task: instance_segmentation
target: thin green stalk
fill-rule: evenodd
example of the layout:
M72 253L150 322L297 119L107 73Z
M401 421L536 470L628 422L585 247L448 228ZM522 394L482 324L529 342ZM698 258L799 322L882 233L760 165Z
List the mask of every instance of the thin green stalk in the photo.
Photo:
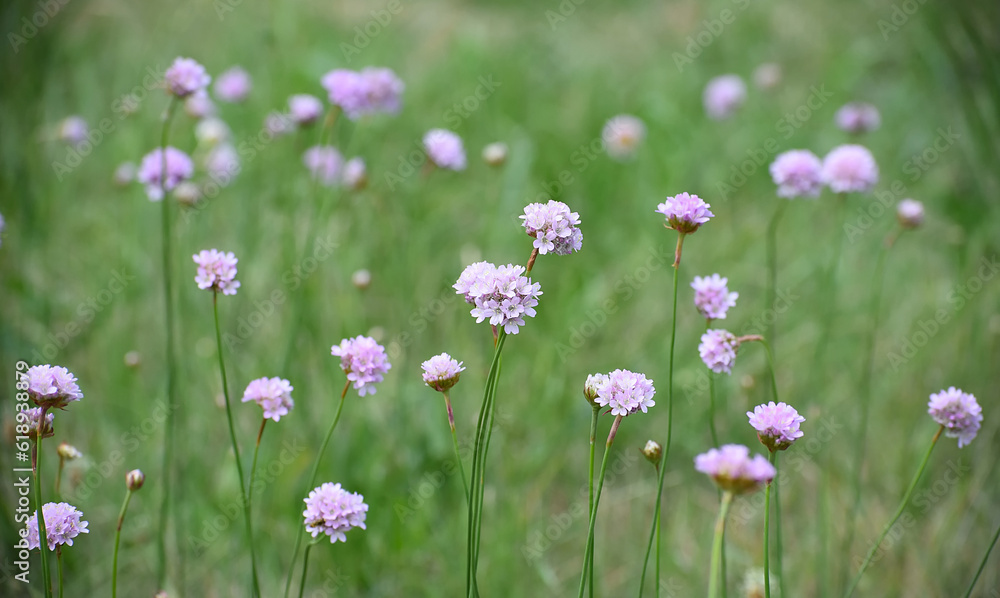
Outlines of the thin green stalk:
M248 520L252 521L251 511L255 476L259 450L262 436L268 418L264 417L258 433L252 460L249 478L249 483L246 490L246 511ZM252 532L252 528L248 523L248 531L251 556L252 561L255 561L255 540ZM251 567L255 570L255 564Z
M57 475L55 481L54 492L57 497L61 498L60 490L62 473L63 471L65 459L60 455L59 462L59 466L57 471Z
M720 567L722 556L722 551L726 519L733 496L732 492L726 491L723 494L718 517L716 523L712 552L709 584L708 593L708 598L715 598L719 595L720 577Z
M764 542L763 553L765 598L770 598L770 574L769 551L770 525L770 497L772 485L774 480L767 481L765 492ZM774 450L769 453L769 461L772 465L775 463L776 453Z
M63 598L63 589L64 585L63 580L63 567L61 555L61 546L56 546L57 562L57 575L59 587L58 594L58 598Z
M590 433L589 468L588 473L589 506L588 517L593 516L594 506L594 469L597 427L601 406L595 403L593 406L593 412ZM587 565L590 570L590 595L593 596L594 574L593 568L594 564L594 553L592 548L587 556Z
M346 395L350 386L350 381L348 380L343 388L335 417L324 439L318 454L310 477L309 490L314 489L321 461L324 455L329 442L335 430L340 419L345 400ZM284 592L284 598L288 598L292 581L295 565L305 531L305 527L300 527L298 532L291 562L289 566L289 570Z
M442 391L445 400L449 424L453 441L454 448L462 480L463 490L468 504L470 497L468 483L458 444L453 412L448 391Z
M777 228L788 201L780 198L779 203L769 223L767 233L768 290L767 303L764 313L774 310L777 300L777 250L776 246L777 240ZM775 344L776 332L776 318L772 318L768 332L768 338Z
M775 484L774 489L776 541L776 563L780 593L782 597L787 596L783 564L783 539L781 517L780 484ZM776 454L774 459L775 473L775 480L779 479L780 463Z
M588 558L594 549L596 521L598 510L607 468L610 451L619 426L624 416L618 414L613 423L606 442L604 455L602 461L598 484L594 500L594 504L590 517L587 546L585 552L584 564L581 576L579 589L578 598L583 598L587 580L588 568Z
M112 585L112 598L115 598L117 594L117 568L121 531L128 506L133 492L131 489L127 489L127 492L119 514L116 531L113 556Z
M865 571L870 564L882 541L902 514L928 463L931 454L945 426L941 425L935 434L922 460L918 470L893 516L883 529L880 535L867 554L859 570L845 593L843 598L849 598L853 593Z
M246 488L238 443L236 437L231 409L226 372L224 362L222 341L218 310L218 292L213 291L213 308L217 341L217 349L224 396L225 400L227 420L237 469L239 483L244 507L248 504L244 488ZM255 555L252 540L252 530L249 509L243 508L245 526L250 547L253 595L260 596L259 583L255 563Z
M715 382L714 371L708 370L709 382L709 425L713 448L721 445L719 445L715 419ZM706 332L711 326L712 318L706 319Z
M48 558L47 530L45 523L40 477L41 461L41 450L43 435L43 425L46 419L48 408L44 405L39 408L41 410L36 430L35 447L35 459L33 465L35 503L36 507L36 518L39 531L39 545L43 582L43 587L46 598L51 598L52 594Z
M643 594L648 562L655 536L656 527L654 526L650 531L650 536L646 552L643 563L643 567L640 579L639 594L637 595L641 598ZM658 481L660 478L661 463L656 463L655 466ZM657 594L660 589L657 588Z
M301 598L303 597L306 580L307 569L308 565L308 560L311 549L314 544L311 543L307 545L304 555L304 559L302 575L300 583L300 587L298 596Z
M973 590L988 561L990 554L1000 538L1000 528L999 526L986 552L983 557L982 561L966 593L964 598L970 598Z

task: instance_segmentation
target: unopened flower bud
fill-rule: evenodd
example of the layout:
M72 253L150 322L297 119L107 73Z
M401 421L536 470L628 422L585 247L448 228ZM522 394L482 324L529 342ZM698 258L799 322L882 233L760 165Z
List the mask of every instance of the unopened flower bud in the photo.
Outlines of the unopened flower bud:
M127 367L132 368L138 367L141 363L141 354L137 351L132 350L126 353L124 357L124 362Z
M642 450L642 452L646 459L651 462L655 466L659 466L662 456L662 449L661 445L653 440L648 440L645 446Z
M77 449L71 445L65 442L61 442L57 448L57 452L62 459L69 460L73 460L82 457L82 453Z
M360 290L365 290L370 286L371 280L371 273L366 269L361 269L353 273L351 279L354 286Z
M138 469L130 471L126 474L126 483L128 490L135 491L141 488L144 482L145 477L142 471Z
M897 206L897 217L901 226L909 229L916 228L922 224L924 219L924 208L921 202L911 199L902 199Z
M508 152L508 148L506 144L501 142L497 142L489 144L483 148L482 157L485 163L494 167L502 165L506 160Z
M196 183L186 181L177 185L174 191L174 196L181 205L192 206L196 204L201 197L201 193Z
M608 383L609 377L605 374L593 374L587 376L584 389L584 395L588 402L593 406L597 406L597 398L601 387Z

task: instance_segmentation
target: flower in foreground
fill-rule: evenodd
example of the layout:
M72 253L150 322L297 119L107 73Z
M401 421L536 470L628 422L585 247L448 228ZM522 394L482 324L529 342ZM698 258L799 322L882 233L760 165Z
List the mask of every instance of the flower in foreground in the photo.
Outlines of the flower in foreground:
M745 83L738 75L728 74L713 78L707 85L703 94L703 101L706 112L710 118L717 120L729 118L741 107L746 98L747 92Z
M803 436L803 432L799 428L800 424L806 420L794 408L782 402L776 404L772 401L767 404L756 406L752 412L747 412L750 424L758 433L758 438L770 451L785 450L791 446L797 439Z
M343 339L339 345L333 345L330 354L341 357L341 368L347 375L347 379L354 383L354 387L362 397L368 394L376 394L376 389L374 384L383 381L384 375L391 367L384 349L372 337L358 336L352 339L348 338Z
M343 69L336 69L323 76L321 83L327 91L329 102L342 108L346 116L351 120L356 120L364 115L380 113L397 114L401 107L401 95L405 86L391 69L368 67L359 72Z
M703 361L713 372L731 374L732 369L740 343L737 337L728 331L719 329L712 329L707 331L702 335L698 350Z
M742 445L728 444L699 455L695 459L695 469L710 476L722 490L740 494L756 491L764 484L769 482L776 476L776 470L762 455L755 455L751 460L749 448Z
M235 66L220 74L217 79L214 88L215 94L221 101L233 103L241 102L246 99L252 88L252 83L250 75L241 67Z
M703 317L710 319L725 319L729 308L734 307L739 294L735 292L729 292L727 285L728 279L716 273L709 277L695 277L691 285L694 290L694 304Z
M835 116L835 122L839 128L849 133L856 134L873 131L879 128L881 121L879 112L877 108L871 104L860 102L852 102L841 107L837 112Z
M321 101L314 96L307 94L297 94L289 97L288 101L289 111L289 116L297 125L302 126L309 125L319 119L323 112L323 105Z
M539 254L544 255L550 251L558 255L569 255L575 251L579 251L582 245L582 233L578 227L580 223L579 213L571 212L567 205L561 202L550 200L547 204L531 203L524 208L524 214L519 216L528 235L534 238L533 247L537 249Z
M523 316L535 317L536 313L534 308L538 303L537 297L542 294L539 283L532 283L529 277L523 275L526 270L523 266L510 264L498 267L488 262L478 262L467 267L453 287L474 306L470 313L479 323L488 318L492 326L502 327L507 334L517 334L520 326L525 324Z
M879 174L877 165L870 151L864 147L859 145L848 144L839 146L830 151L824 159L822 167L822 180L834 193L867 192L877 183Z
M777 195L784 198L811 197L818 197L822 189L822 162L811 152L807 150L790 150L778 155L769 168L773 181L778 187Z
M294 403L291 394L293 387L288 380L276 377L271 378L263 377L250 382L246 388L241 402L255 401L262 409L264 418L269 418L276 422L280 421L281 417L288 414Z
M442 353L423 362L421 366L423 370L423 379L426 385L438 391L443 392L447 391L458 382L461 372L465 370L463 363L456 360L447 353Z
M83 533L89 533L88 522L80 520L83 514L69 503L59 502L61 503L46 503L41 510L44 516L48 548L53 551L59 546L64 545L72 546L74 538ZM36 510L26 522L28 547L32 550L40 547L40 543Z
M897 206L897 218L901 226L905 228L917 228L923 223L924 217L924 205L919 201L911 199L902 199Z
M647 379L644 374L618 369L608 374L607 381L598 388L596 403L602 407L610 406L612 415L626 416L641 410L645 414L649 407L656 405L653 399L655 391L651 380Z
M931 395L928 405L928 412L937 424L945 426L945 436L957 439L959 448L969 444L976 436L983 420L982 410L974 396L954 387L949 388Z
M179 98L184 98L206 88L212 80L203 67L193 59L178 57L165 72L165 79L168 92Z
M312 176L325 186L332 186L340 182L341 172L343 168L343 159L339 151L331 146L315 146L307 149L303 156L303 161Z
M220 291L226 295L235 295L241 283L235 279L237 272L236 265L238 261L232 252L222 252L215 249L202 251L192 256L194 261L198 266L195 280L200 289L210 289L216 292Z
M163 199L163 189L161 189L161 178L163 170L163 153L160 147L143 156L137 175L137 180L146 186L147 195L151 201L158 201ZM174 189L179 183L192 177L194 170L193 162L187 154L169 145L166 149L166 175L163 186L168 192Z
M314 489L304 501L307 507L303 513L306 529L315 539L322 533L330 537L331 544L338 541L346 542L345 533L353 528L366 529L365 522L368 505L363 502L364 496L344 490L339 483L335 484L327 482Z
M423 139L424 148L430 160L438 167L458 171L464 170L466 166L466 158L461 138L453 132L443 129L432 129L426 133Z
M710 205L701 200L698 196L684 192L667 198L665 202L658 204L656 212L665 215L667 222L666 226L684 234L689 234L696 231L714 215L709 209Z
M625 113L614 117L607 121L602 130L602 138L609 156L617 160L624 160L632 158L645 137L646 131L644 124L639 118Z
M37 437L38 425L42 410L41 406L23 410L23 419L18 419L28 426L28 437L32 440L37 441ZM54 436L54 414L50 412L46 414L45 420L42 426L41 439Z
M71 402L82 399L83 395L77 383L77 378L64 367L48 365L31 366L22 376L27 383L27 393L34 403L40 407L53 408L63 408Z

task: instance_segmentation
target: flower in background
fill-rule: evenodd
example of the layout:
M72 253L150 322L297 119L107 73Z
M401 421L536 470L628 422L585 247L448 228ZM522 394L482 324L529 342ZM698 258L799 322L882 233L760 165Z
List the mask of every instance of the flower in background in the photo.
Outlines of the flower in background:
M231 131L227 124L222 120L216 117L208 117L199 121L195 128L195 136L199 143L211 147L223 142L228 141L231 137Z
M928 412L937 424L945 426L945 436L958 439L958 448L969 444L976 436L983 420L982 410L974 396L954 387L949 388L931 395L928 405Z
M0 215L0 233L3 233L5 229L6 225L5 221L2 215ZM0 245L2 245L2 242L0 242Z
M57 453L63 460L74 460L82 457L82 453L75 447L65 442L61 442L57 448Z
M305 126L313 123L319 119L323 112L323 105L321 101L313 95L305 94L297 94L289 97L288 101L289 111L289 116L298 126Z
M75 144L87 139L87 135L89 127L86 121L81 116L72 115L63 119L58 126L57 131L57 136L59 140L69 143Z
M252 381L247 385L241 402L255 401L262 409L264 418L269 418L276 422L280 421L281 417L288 414L294 403L291 394L293 388L289 381L278 377L270 378L264 377Z
M822 162L811 152L807 150L790 150L778 155L769 168L773 181L778 187L777 195L784 198L811 197L818 197L822 189Z
M304 515L306 531L316 538L322 533L330 537L331 544L339 541L346 542L345 533L354 528L366 529L365 522L368 507L362 495L344 490L339 483L335 484L327 482L314 489L304 501L306 505Z
M214 90L216 97L225 102L234 103L241 102L246 99L252 88L252 83L250 75L242 68L237 65L218 75L214 86Z
M477 324L488 318L491 325L502 329L509 334L517 334L520 326L525 324L523 316L535 317L536 313L534 308L538 303L537 297L542 294L539 283L532 283L529 277L523 275L526 270L523 266L510 264L498 267L486 262L479 262L466 268L454 286L458 293L465 296L467 302L474 304L471 315L476 318Z
M446 353L442 353L433 357L428 360L423 362L421 366L423 370L423 379L426 385L440 392L444 392L448 390L458 382L461 372L465 370L463 363L456 360Z
M648 440L642 451L645 458L655 466L658 467L662 458L662 446L654 440Z
M168 92L179 98L185 98L197 92L205 89L212 80L202 65L192 59L178 57L165 72L165 79Z
M624 160L632 158L645 137L646 131L645 126L639 118L625 113L614 117L607 121L602 130L602 139L605 144L608 155L617 160Z
M897 206L897 218L901 226L905 228L917 228L924 222L924 207L922 203L916 200L910 199L902 199Z
M200 90L185 98L184 107L186 113L193 118L200 119L206 118L215 114L216 110L215 106L206 90Z
M342 179L345 186L352 190L359 190L365 188L368 181L366 167L364 160L358 156L347 161L343 167Z
M696 231L714 215L709 209L711 205L706 203L697 196L685 192L669 198L663 203L659 203L655 211L664 215L667 220L667 227L676 230L681 233L688 234Z
M214 292L221 292L226 295L236 295L237 289L241 286L239 281L235 280L237 269L236 265L238 261L232 252L225 253L214 249L209 250L203 250L197 254L193 255L193 260L198 266L195 280L198 285L199 289L210 289Z
M609 376L606 374L596 373L588 376L585 382L584 389L584 396L592 405L599 405L596 401L601 389L609 382Z
M269 133L274 136L278 136L290 133L294 129L295 123L290 116L276 111L270 113L265 117L264 128Z
M722 120L730 117L744 104L747 94L746 85L738 75L728 74L713 78L706 86L703 95L703 101L706 112L711 119Z
M839 109L835 116L835 122L839 128L849 133L858 134L873 131L879 128L881 121L880 114L877 108L870 104L861 102L847 103Z
M830 151L824 159L822 167L822 179L835 193L864 192L871 190L878 180L879 173L877 165L871 153L864 146L847 144L839 146Z
M120 164L115 170L112 177L114 184L120 187L125 187L135 180L137 171L135 163L127 161Z
M137 175L137 180L146 186L146 193L151 201L159 201L163 199L163 189L161 189L161 179L164 159L162 150L158 148L143 157ZM181 182L191 178L195 169L190 157L185 153L168 145L166 149L166 174L163 186L167 192L171 191Z
M734 307L739 294L735 292L729 292L727 285L729 279L722 277L716 273L709 277L695 277L691 285L694 290L694 304L703 317L711 320L718 319L725 319L729 308Z
M466 158L461 138L456 134L450 131L442 129L433 129L426 133L423 139L424 148L430 160L438 167L458 171L464 170L466 166Z
M731 374L737 351L740 343L737 337L728 331L719 329L710 329L703 334L698 348L700 356L707 367L716 373L722 373Z
M699 455L695 459L695 469L710 476L722 490L740 494L756 491L764 484L770 482L776 476L776 470L762 455L755 455L751 460L749 448L742 445L728 444Z
M238 154L234 146L228 143L223 143L212 148L205 157L205 167L209 177L216 183L221 186L225 186L229 184L241 170Z
M798 439L804 435L798 427L806 420L792 407L782 402L776 404L772 401L767 404L756 406L752 412L747 412L750 424L758 433L758 439L772 452L789 448Z
M524 208L524 214L519 217L528 235L534 238L533 246L542 256L551 251L557 255L569 255L575 251L579 251L582 245L582 233L578 227L580 221L578 213L570 211L567 205L561 202L550 200L547 204L537 203L531 203Z
M29 426L28 431L28 435L31 440L37 441L39 420L42 411L42 407L35 407L23 411L24 417L23 423ZM54 436L54 413L47 413L43 424L41 437L42 439Z
M83 398L83 394L78 386L76 377L63 366L39 365L28 369L22 376L22 381L27 381L27 393L34 403L40 407L51 408L64 408L70 403Z
M603 407L610 406L612 415L627 416L640 410L645 414L649 407L656 405L653 399L655 391L651 380L647 379L645 375L621 369L617 369L608 374L606 381L599 386L595 403Z
M307 149L303 156L303 161L312 176L325 186L333 186L340 182L340 177L343 166L343 159L339 151L331 146L315 146Z
M401 107L401 95L405 86L391 69L368 67L359 72L344 69L338 69L328 72L320 81L327 91L330 102L342 108L346 116L351 120L356 120L364 115L380 113L397 114Z
M72 546L74 538L83 533L89 533L87 521L82 521L82 513L70 504L61 502L59 503L48 503L42 506L42 512L45 522L48 549L54 551L58 547L64 545ZM29 550L38 549L40 544L36 510L26 522L28 546Z
M190 181L186 181L179 184L174 191L174 196L177 201L183 205L192 206L196 204L202 197L200 188L194 183Z
M769 90L775 88L780 84L782 77L782 71L780 65L773 63L763 63L754 70L753 77L754 84L760 89L765 90Z
M343 339L339 345L333 345L330 354L341 357L341 368L347 375L348 381L353 382L356 389L361 397L376 393L375 383L382 382L385 374L391 367L384 349L372 337L358 336L352 339Z
M485 146L482 151L482 157L485 163L494 167L502 165L506 160L508 153L508 146L502 142L494 142Z

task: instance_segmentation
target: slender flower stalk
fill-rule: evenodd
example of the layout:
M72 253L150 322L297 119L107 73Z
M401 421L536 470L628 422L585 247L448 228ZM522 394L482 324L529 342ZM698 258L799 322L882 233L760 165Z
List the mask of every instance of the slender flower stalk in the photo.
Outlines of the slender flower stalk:
M656 442L649 440L643 452L647 458L654 466L658 481L662 459L662 447ZM646 553L643 562L643 567L640 579L639 592L638 594L640 598L643 594L647 568L649 557L652 549L653 531L651 529L650 541L647 545Z
M963 598L970 598L978 580L984 570L989 558L990 554L1000 538L1000 528L999 526L992 540L983 557L982 561Z
M49 569L46 540L47 534L43 505L40 479L41 457L41 448L43 436L43 427L46 421L48 406L42 405L37 425L35 441L35 448L33 465L34 487L36 515L40 541L40 558L42 571L43 587L46 598L52 598L51 580Z
M786 207L787 201L781 200L769 223L767 231L767 246L768 280L767 304L764 313L774 309L777 299L777 227ZM768 332L768 337L773 345L776 337L776 318L772 318Z
M467 503L470 499L468 480L465 471L460 452L455 425L453 412L448 391L443 391L442 393L445 401L449 424L456 456L461 476L463 489Z
M268 418L264 417L260 426L255 446L249 477L249 483L247 487L246 502L246 511L250 517L253 494L253 492L258 454L262 436ZM249 541L251 548L251 554L254 555L254 539L251 534ZM247 532L253 532L249 527Z
M144 481L144 476L140 470L132 470L126 476L126 485L127 489L125 498L119 513L116 530L113 557L112 580L112 598L116 598L117 594L117 569L121 531L126 513L133 493L141 487Z
M709 428L713 446L719 446L715 419L715 373L710 370L708 374L709 378ZM711 327L712 319L706 319L706 333Z
M465 369L461 363L446 353L441 353L422 363L423 379L426 385L442 393L445 402L447 415L457 462L462 478L463 488L468 506L470 498L468 482L464 468L457 438L454 415L448 391L459 381L461 373Z
M63 598L63 590L64 586L63 577L63 567L61 555L61 546L56 546L57 566L58 592L58 598Z
M595 403L593 406L592 420L590 430L590 439L589 462L588 475L589 505L588 517L592 518L594 511L594 471L596 440L596 435L601 406ZM592 545L587 556L586 566L589 568L590 574L589 582L590 594L592 596L594 592L594 551Z
M708 598L717 598L719 594L721 575L721 567L725 524L731 502L733 498L733 492L729 491L724 491L722 497L719 514L716 521L714 537L711 558L710 576L708 587Z
M773 480L767 483L765 491L764 542L763 554L764 570L764 576L765 598L770 598L770 574L769 551L770 525L770 497ZM770 452L768 459L771 464L775 466L776 452Z
M305 549L303 567L298 597L302 598L304 594L304 590L306 579L307 570L309 557L312 546L318 542L314 541L308 544Z
M590 517L587 546L585 551L584 566L581 576L578 597L583 598L585 587L587 580L589 558L592 554L594 546L596 521L599 504L605 478L608 461L608 456L619 426L624 416L619 414L616 417L613 423L606 442L604 455L602 461L598 484L594 499L594 504Z

